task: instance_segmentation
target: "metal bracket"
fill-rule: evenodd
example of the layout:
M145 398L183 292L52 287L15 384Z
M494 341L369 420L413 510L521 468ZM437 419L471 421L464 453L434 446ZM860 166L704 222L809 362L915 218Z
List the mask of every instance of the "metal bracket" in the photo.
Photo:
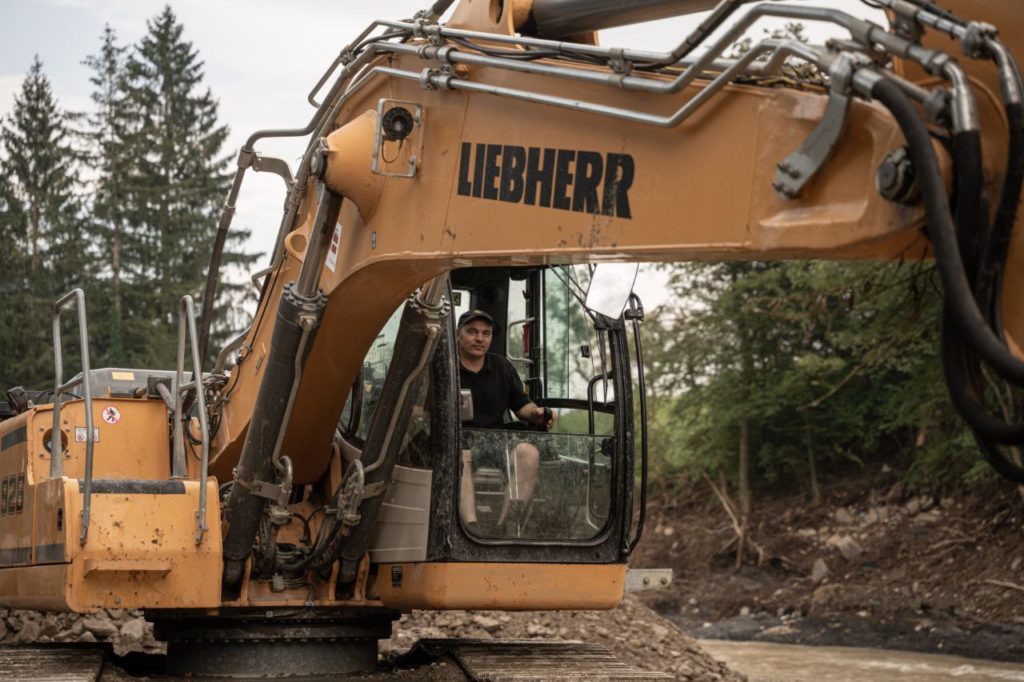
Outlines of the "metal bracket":
M777 164L777 172L772 185L777 192L788 199L794 199L799 196L808 183L820 170L831 155L841 137L846 125L851 100L850 88L853 72L853 59L845 55L837 59L832 72L832 85L826 110L824 116L799 149Z
M290 168L287 162L279 158L271 157L264 157L256 151L250 164L254 171L259 172L269 172L277 175L283 179L287 187L291 187L293 180Z
M376 127L374 137L374 152L371 162L371 171L375 174L390 177L412 178L416 176L423 136L422 132L424 111L422 106L414 102L381 98L378 103ZM399 141L390 140L384 129L385 118L388 112L397 108L406 109L411 116L412 126ZM392 159L387 158L388 153L395 155Z
M365 487L362 494L363 499L377 496L385 493L390 486L388 481L380 481Z
M625 592L635 592L665 589L671 584L673 577L673 570L668 568L654 569L627 569L625 583Z
M352 462L350 471L343 484L343 488L338 507L325 509L325 513L334 514L342 525L351 527L356 525L362 520L358 510L362 501L366 496L364 486L365 478L362 464L358 459Z

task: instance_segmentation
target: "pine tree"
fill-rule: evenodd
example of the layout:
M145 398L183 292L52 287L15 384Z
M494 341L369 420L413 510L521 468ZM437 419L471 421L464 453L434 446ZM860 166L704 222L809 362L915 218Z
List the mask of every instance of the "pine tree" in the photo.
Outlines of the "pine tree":
M104 28L98 53L87 57L83 63L93 71L90 80L94 88L91 97L96 109L85 117L88 160L92 173L92 212L96 225L97 240L104 256L103 275L110 280L101 304L107 312L103 327L107 351L104 363L118 366L128 364L124 333L125 287L133 284L130 265L138 261L138 242L130 224L125 219L126 207L125 170L131 166L131 149L129 143L138 120L131 116L126 92L125 67L127 47L118 45L115 32L108 25Z
M149 30L126 60L126 105L137 123L127 138L131 167L124 181L126 218L139 238L138 279L132 286L139 300L125 316L138 318L134 328L142 332L129 341L131 347L146 349L131 358L133 362L167 367L173 362L176 343L177 310L182 295L201 296L221 200L226 193L228 157L221 155L228 128L217 123L217 102L208 89L202 89L203 64L192 44L183 38L184 29L169 6L147 24ZM250 264L253 259L238 252L237 245L246 235L235 232L223 259L225 266Z
M59 108L40 60L36 56L15 100L13 111L0 128L1 156L4 160L4 251L6 284L14 290L4 301L5 317L10 319L3 332L5 362L3 384L43 387L53 381L50 327L49 323L53 300L73 286L91 289L91 255L80 199L76 194L78 183L76 175L77 157L71 145L68 115Z

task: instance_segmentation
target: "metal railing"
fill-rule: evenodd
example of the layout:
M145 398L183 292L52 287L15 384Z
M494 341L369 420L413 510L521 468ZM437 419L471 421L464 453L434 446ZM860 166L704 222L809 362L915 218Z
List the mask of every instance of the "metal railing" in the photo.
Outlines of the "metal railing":
M87 324L84 292L80 289L75 289L62 296L55 304L52 322L55 372L55 384L53 396L53 421L51 434L49 478L59 478L63 476L63 451L60 424L61 398L71 388L81 383L84 395L86 456L83 488L83 507L81 511L81 525L80 544L85 545L90 519L93 466L94 433ZM79 340L82 364L82 377L63 382L63 361L61 339L61 310L73 301L77 310Z
M192 296L186 295L181 300L179 311L179 327L177 353L176 380L174 391L174 416L172 478L185 478L187 474L186 456L184 445L184 395L189 391L195 390L197 408L201 435L201 454L199 476L199 503L196 515L196 528L195 543L200 544L207 529L205 518L207 497L207 485L210 441L201 362L199 351L195 315L195 305ZM191 342L192 382L184 383L184 372L186 331Z

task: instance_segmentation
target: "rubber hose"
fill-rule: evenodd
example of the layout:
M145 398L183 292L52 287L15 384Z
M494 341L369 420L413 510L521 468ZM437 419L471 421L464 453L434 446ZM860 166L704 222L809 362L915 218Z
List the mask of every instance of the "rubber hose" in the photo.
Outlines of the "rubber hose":
M990 242L980 276L983 283L991 287L994 307L990 312L990 322L996 322L999 318L1000 312L998 306L1001 296L1001 275L1004 269L1017 216L1018 207L1024 182L1024 104L1008 104L1005 108L1009 125L1009 134L1007 168ZM1000 334L1000 326L996 323L994 329Z
M955 228L950 214L948 197L928 130L907 96L894 84L886 80L879 80L872 89L872 96L889 109L906 137L912 162L916 171L926 211L931 239L939 272L945 289L950 312L969 343L998 373L1018 385L1024 385L1024 362L1013 356L990 329L975 300L963 266ZM980 159L980 138L977 131L966 131L955 135L954 144L964 154L973 154L975 149Z
M1024 484L1024 467L1010 461L994 446L976 433L974 433L976 441L985 459L999 474L1012 481L1019 484Z
M943 369L951 400L957 411L977 434L993 443L1007 445L1024 443L1024 424L1011 424L991 415L982 405L977 398L976 381L971 380L970 376L976 376L978 372L969 370L969 359L966 355L962 338L955 329L948 313L944 311L943 322L941 356Z

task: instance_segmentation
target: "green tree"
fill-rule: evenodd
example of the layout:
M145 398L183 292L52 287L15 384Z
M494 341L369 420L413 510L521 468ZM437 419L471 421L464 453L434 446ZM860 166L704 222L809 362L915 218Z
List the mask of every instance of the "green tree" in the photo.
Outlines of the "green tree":
M118 44L115 33L109 25L104 28L99 51L82 62L91 69L93 111L86 115L84 135L86 142L88 163L92 171L92 212L95 223L97 240L103 255L102 275L110 281L99 308L108 311L103 329L106 343L105 364L126 365L127 355L124 334L125 289L140 278L132 276L131 265L139 261L141 246L133 227L126 219L126 205L125 170L131 167L132 154L129 142L138 127L137 118L132 116L128 101L125 78L126 47Z
M184 294L201 295L219 207L227 189L227 157L221 154L228 129L217 121L217 103L208 88L202 88L203 64L192 44L183 38L184 29L168 5L157 17L147 23L148 31L128 57L125 66L125 107L134 121L126 128L127 166L121 185L124 191L123 216L140 242L136 262L131 265L134 303L124 314L127 357L134 364L169 366L174 361L178 304ZM256 257L243 254L238 246L248 236L243 232L234 232L223 259L226 267L250 265Z
M4 158L3 222L5 278L13 294L4 300L5 315L11 321L4 325L4 384L44 387L53 381L50 326L50 313L54 300L68 289L78 286L91 291L93 256L78 190L78 159L70 141L69 117L58 105L49 80L44 74L41 61L36 56L25 78L9 118L0 125L0 157Z

